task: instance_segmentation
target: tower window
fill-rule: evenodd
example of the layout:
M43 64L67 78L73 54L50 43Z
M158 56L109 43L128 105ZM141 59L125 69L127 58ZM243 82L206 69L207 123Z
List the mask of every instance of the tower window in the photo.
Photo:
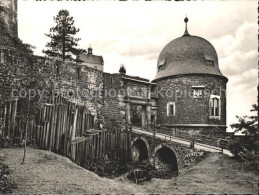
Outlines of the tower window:
M167 105L167 116L175 116L175 102L168 102Z
M209 106L210 108L210 118L215 119L220 119L220 96L212 95L211 94Z
M161 60L158 65L158 71L166 69L165 68L165 60Z
M192 86L193 96L193 98L202 98L203 96L203 89L206 87L202 86Z
M163 70L164 69L164 65L159 65L158 67L158 71Z
M207 65L213 67L214 65L214 61L212 60L207 60L206 63Z

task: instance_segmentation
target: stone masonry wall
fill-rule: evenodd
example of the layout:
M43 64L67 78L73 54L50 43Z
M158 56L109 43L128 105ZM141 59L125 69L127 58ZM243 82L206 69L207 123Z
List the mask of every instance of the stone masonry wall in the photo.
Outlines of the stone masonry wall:
M95 118L97 123L103 123L102 111L101 111L103 103L103 72L95 69L77 65L74 63L65 62L38 56L34 56L28 45L22 43L22 42L17 35L17 0L1 0L0 3L0 72L0 81L1 85L0 92L0 103L13 98L18 99L18 111L26 115L26 109L28 105L28 99L30 99L30 112L35 114L41 103L48 101L51 96L58 95L66 96L70 100L86 106Z
M219 125L226 126L226 100L225 96L226 84L226 80L220 77L209 75L183 75L156 81L159 90L164 96L159 95L157 106L158 107L157 122L159 124L198 124ZM209 97L198 98L194 98L188 95L188 91L192 90L192 86L205 86L204 90L209 90L210 92L215 89L217 90L212 93L215 95L220 95L221 101L221 111L220 120L216 119L209 119ZM175 102L175 116L167 116L167 102ZM173 91L173 94L168 92L169 98L165 95L168 90ZM176 92L177 88L180 92Z
M122 75L118 74L114 74L104 73L104 115L105 127L109 130L121 130L125 129L126 114L125 109L125 104L123 101L123 97L124 96L119 93L122 88L123 90L122 81Z
M49 97L54 97L60 95L78 104L84 105L87 107L91 114L95 116L96 124L103 123L102 111L103 99L103 75L102 71L86 67L79 66L74 63L69 63L32 55L28 53L23 52L16 48L14 51L5 49L0 50L0 51L4 51L5 58L3 63L1 63L0 76L1 87L0 92L0 102L10 99L19 99L18 104L18 112L26 114L27 105L22 104L28 104L28 100L30 100L30 112L35 114L42 103L49 101Z
M56 61L55 64L55 69L57 76L58 85L58 90L62 96L67 98L76 103L85 105L92 115L94 115L96 120L97 124L103 123L102 109L103 105L103 72L99 70L92 68L80 65L76 65L75 63Z

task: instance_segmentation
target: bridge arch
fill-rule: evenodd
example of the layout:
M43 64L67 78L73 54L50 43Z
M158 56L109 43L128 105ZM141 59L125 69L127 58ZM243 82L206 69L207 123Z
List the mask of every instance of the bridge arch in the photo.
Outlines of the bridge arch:
M164 144L161 144L157 146L154 151L155 163L155 165L157 169L161 169L167 171L175 172L178 173L178 160L177 155L173 149L173 148Z
M132 152L132 160L136 162L136 161L141 162L142 162L149 159L149 146L148 142L145 138L140 136L141 137L136 137L132 140L131 144Z

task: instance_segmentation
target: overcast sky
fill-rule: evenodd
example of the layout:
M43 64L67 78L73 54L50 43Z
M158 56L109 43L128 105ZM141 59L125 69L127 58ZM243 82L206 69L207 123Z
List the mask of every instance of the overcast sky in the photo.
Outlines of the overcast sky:
M229 80L227 87L227 123L228 125L236 121L235 116L237 115L242 116L248 114L252 104L257 103L257 91L256 87L258 82L257 56L258 54L257 49L258 45L257 36L257 1L228 1L172 2L116 2L112 1L108 2L98 1L74 2L58 2L52 1L42 2L38 2L31 0L18 0L18 19L19 37L26 43L36 46L35 54L39 55L43 55L41 52L49 40L45 35L54 24L53 19L60 9L67 9L74 18L76 27L81 28L77 36L81 38L80 47L87 49L90 43L94 54L103 56L104 60L104 71L113 73L118 72L120 64L124 64L127 70L127 74L147 78L152 80L155 76L157 60L159 54L165 45L172 40L183 35L185 26L183 19L187 13L189 19L188 28L190 34L203 37L213 44L218 54L219 60L219 65L222 72Z

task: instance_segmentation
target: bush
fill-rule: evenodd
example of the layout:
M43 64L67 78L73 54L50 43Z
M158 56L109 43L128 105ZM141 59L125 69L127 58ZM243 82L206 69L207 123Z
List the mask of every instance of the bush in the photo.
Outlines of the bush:
M256 116L250 116L238 117L237 115L238 121L238 123L235 123L230 126L235 129L235 132L242 132L242 135L239 136L234 138L233 140L229 145L229 150L234 154L235 158L242 160L244 162L244 166L251 170L256 169L257 171L258 163L256 153L257 149L259 146L257 139L258 139L258 106L257 105L253 105L253 110L252 108L251 112L257 112Z

